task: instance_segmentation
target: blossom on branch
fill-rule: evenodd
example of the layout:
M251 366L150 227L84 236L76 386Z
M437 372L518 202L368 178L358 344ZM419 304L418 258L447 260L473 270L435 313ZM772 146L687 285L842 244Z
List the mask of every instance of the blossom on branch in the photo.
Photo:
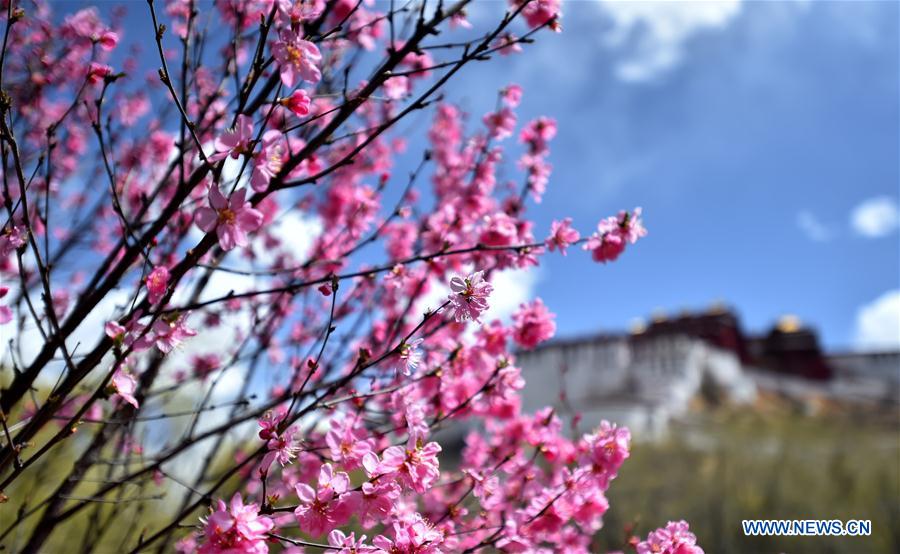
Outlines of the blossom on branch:
M311 102L309 94L303 89L295 91L288 97L280 99L279 103L295 115L300 117L308 115L310 112L310 104Z
M284 86L291 88L299 81L305 81L315 84L321 79L321 73L317 65L321 62L321 54L317 46L311 42L302 39L301 35L296 32L286 30L281 33L279 40L275 42L272 48L272 53L279 66L281 80Z
M240 493L234 493L228 506L221 499L217 501L217 509L205 519L204 532L205 540L198 550L198 554L221 554L230 553L253 554L268 554L268 546L266 542L269 533L274 527L274 522L271 518L259 515L259 507L256 503L244 504Z
M640 218L641 214L641 208L637 208L631 213L622 211L616 216L607 217L598 224L598 230L590 236L584 246L584 250L590 250L595 261L606 263L617 259L620 254L624 251L627 244L633 244L647 233Z
M48 509L6 526L28 552L41 552L92 517L91 503L128 501L138 515L156 509L155 501L122 488L170 479L184 485L166 491L166 509L135 525L145 532L116 536L133 510L109 510L108 524L82 549L230 554L329 550L343 554L419 554L449 552L588 552L609 507L607 492L630 451L630 433L605 422L592 433L575 438L552 407L525 412L521 395L526 383L515 352L548 342L556 332L555 316L539 298L525 299L510 319L481 321L498 299L489 280L507 269L536 266L546 254L583 242L569 217L554 219L548 236L535 238L533 208L551 183L550 147L558 126L549 116L519 121L523 89L514 83L497 91L495 108L481 119L452 103L441 87L465 65L532 48L538 26L559 30L559 0L510 0L511 7L489 6L470 22L462 4L427 1L423 6L364 0L217 0L211 3L173 0L136 5L156 27L131 39L119 10L87 8L66 17L45 1L26 15L12 2L4 54L3 204L7 212L0 234L0 315L4 333L12 329L0 402L12 435L0 440L0 475L15 510L27 504L21 481L73 434L52 429L81 413L92 424L79 426L71 471L38 473L48 480ZM603 220L585 246L599 261L611 261L645 234L639 209ZM686 527L666 528L647 538L651 549L695 544ZM470 429L452 464L443 459L443 429ZM445 31L483 24L496 7L495 25L448 37ZM35 445L19 467L16 445ZM184 524L208 507L196 531ZM65 502L73 490L92 502ZM102 483L82 477L108 473ZM419 318L422 306L441 307ZM245 435L255 420L259 437Z
M294 513L301 530L311 536L317 537L347 522L354 511L358 501L355 495L348 492L350 482L347 474L343 472L334 472L331 464L323 464L319 473L317 489L303 483L296 485L296 493L300 500L300 505L295 509Z
M230 156L235 159L239 158L242 154L248 154L252 151L253 135L253 123L251 117L242 114L238 115L236 124L234 128L226 131L220 136L216 138L214 144L216 152L209 157L210 161L216 161L224 159Z
M697 545L695 535L689 531L689 526L685 521L668 522L666 527L658 529L650 533L646 540L638 543L636 549L638 554L704 554L703 549Z
M130 404L135 408L139 407L138 403L134 395L137 387L137 383L133 375L130 374L120 367L116 369L111 379L111 385L116 394L126 402Z
M536 298L531 304L522 304L518 310L513 314L513 338L522 348L532 349L540 343L552 338L556 330L556 326L553 320L555 316L546 307L540 298Z
M245 247L248 243L247 233L257 230L261 226L263 219L263 214L252 207L251 203L245 200L246 189L240 189L234 192L230 199L226 199L216 185L211 185L209 191L209 207L199 207L195 213L195 222L200 229L206 232L217 231L219 246L224 250L230 250L237 246Z
M157 266L148 274L146 281L146 285L148 293L148 299L151 305L159 303L162 299L167 289L170 275L168 269L164 266Z
M106 78L112 74L112 68L108 65L92 62L89 67L87 78L87 81L91 84L97 84L101 82Z
M416 369L423 359L423 354L419 346L424 340L420 338L403 344L400 348L400 352L398 356L401 366L401 371L405 376L409 376Z
M559 250L561 254L565 256L567 247L575 243L580 239L580 235L578 231L571 228L572 218L566 218L561 221L557 220L552 222L550 236L545 240L545 244L550 251Z
M493 290L492 284L484 280L482 271L477 271L464 278L457 276L453 277L450 282L451 293L449 296L450 306L453 311L453 317L458 322L464 322L471 319L479 322L479 316L489 307L487 300Z
M263 135L261 151L254 156L253 165L253 171L250 183L251 187L254 191L261 192L267 189L272 178L276 176L282 169L287 149L284 139L280 131L270 130Z

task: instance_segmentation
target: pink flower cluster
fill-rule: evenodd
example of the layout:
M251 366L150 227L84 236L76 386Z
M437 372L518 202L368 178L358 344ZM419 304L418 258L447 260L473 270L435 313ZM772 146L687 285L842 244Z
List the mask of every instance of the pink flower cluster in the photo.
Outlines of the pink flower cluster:
M358 495L348 491L350 484L349 476L343 472L334 472L331 464L323 464L320 471L316 490L304 483L297 484L295 490L300 502L294 513L301 530L311 536L319 536L342 525L346 524L355 510L358 499Z
M228 552L247 554L266 554L268 550L268 532L274 528L274 523L271 518L259 515L259 508L255 503L245 504L239 493L235 493L227 506L223 500L218 500L216 510L206 518L204 532L205 540L196 551L200 554L222 554Z
M513 315L513 338L517 344L527 349L532 349L540 343L552 338L556 330L554 319L554 314L549 311L540 298L536 298L531 304L522 304L519 309Z
M450 305L454 318L457 322L463 322L467 320L479 321L479 316L489 308L487 300L493 290L492 284L484 280L483 272L479 271L471 274L466 277L453 277L450 282L451 293L448 297Z
M249 233L259 228L263 220L262 213L251 207L250 202L245 201L246 189L241 189L232 194L231 199L226 199L217 186L213 185L209 190L209 207L199 207L195 213L195 220L198 227L206 232L216 232L221 249L228 251L238 246L247 246Z
M146 285L148 292L148 299L151 304L158 304L165 294L167 289L170 276L168 269L162 265L153 269L149 274L146 280Z
M558 130L552 117L519 120L523 89L512 83L498 92L496 109L480 118L445 100L433 85L472 60L522 52L535 40L538 26L560 30L559 0L512 0L493 34L449 32L472 25L456 3L439 10L356 0L218 0L208 5L181 0L143 4L162 22L148 38L154 68L148 82L139 43L122 47L124 14L111 10L109 24L92 8L64 17L40 2L24 17L12 7L3 73L11 130L1 138L7 151L0 253L0 322L13 338L8 352L23 358L0 397L16 437L0 443L0 471L10 497L22 489L14 482L77 427L85 447L75 449L74 471L52 483L54 509L30 512L23 551L45 551L48 532L61 536L89 502L57 503L73 490L105 502L129 484L179 479L174 505L193 518L215 497L198 529L185 529L185 519L151 520L137 548L212 553L301 552L302 547L346 553L409 554L490 551L587 553L609 507L606 495L630 451L630 431L604 421L591 433L575 437L553 408L525 412L520 393L526 384L516 356L555 337L556 317L539 297L523 302L507 322L491 318L505 271L534 269L550 253L581 244L600 262L612 261L645 234L640 209L601 221L596 233L584 239L568 217L555 220L541 238L529 213L549 186L551 146ZM699 553L686 524L670 524L641 543L647 552ZM186 483L170 471L207 448L210 462ZM413 144L404 126L414 111L429 119L424 145ZM469 433L449 464L442 432L453 426ZM101 459L127 460L103 468L103 483L80 479ZM420 164L410 174L405 164L411 147L422 147ZM13 444L33 444L18 468ZM170 429L164 444L151 444L157 427ZM236 381L241 394L221 401L223 390ZM86 326L96 340L79 342Z
M650 533L646 540L638 543L636 549L638 554L704 554L703 549L697 545L695 535L689 531L689 524L683 521L670 522L663 528L658 529Z
M281 80L285 87L293 87L299 79L314 84L321 80L321 73L318 66L321 61L321 55L317 46L311 42L302 39L301 34L284 29L272 49L273 55L279 66Z
M549 153L549 143L555 136L557 132L557 125L555 119L544 117L539 117L524 127L520 135L520 141L528 147L528 152L521 157L519 161L520 167L527 171L527 188L536 202L540 202L548 183L552 167L546 160Z
M545 240L545 244L550 251L559 250L562 255L566 255L566 251L567 247L577 242L580 238L579 232L571 227L572 218L566 218L561 221L554 221L551 226L551 231L549 237Z
M641 208L636 208L632 213L621 211L617 216L608 218L601 221L598 226L598 230L590 237L584 246L584 250L590 250L595 261L604 263L616 260L624 250L627 244L633 244L647 233L641 221Z
M105 334L117 344L126 346L134 352L140 352L154 346L161 352L166 354L181 345L183 341L196 335L196 331L187 326L186 316L175 313L167 314L157 319L148 325L140 322L143 314L137 313L124 325L114 321L105 323Z
M273 410L267 411L259 421L260 430L259 437L267 442L266 446L268 451L260 466L260 472L264 474L268 473L271 465L276 461L283 467L295 457L299 448L295 441L296 427L290 426L282 430L280 427L284 421L286 414L286 409L283 405Z

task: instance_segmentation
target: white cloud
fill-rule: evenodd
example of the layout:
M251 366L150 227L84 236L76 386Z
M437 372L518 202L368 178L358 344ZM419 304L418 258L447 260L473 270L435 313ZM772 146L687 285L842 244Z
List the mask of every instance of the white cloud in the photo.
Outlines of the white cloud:
M120 289L113 289L97 305L79 324L66 340L68 352L76 357L90 351L103 336L105 323L111 320L120 312L120 308L130 303L130 292ZM44 347L44 339L35 325L30 311L23 307L21 314L18 308L14 309L14 323L23 315L26 322L20 334L12 321L1 330L14 334L17 360L27 367ZM60 374L65 368L65 364L58 352L57 358L47 364L45 369L39 376L40 386L52 386L58 381ZM10 353L7 342L10 338L0 333L3 339L3 347L0 351L0 365L11 363ZM32 301L37 302L36 309L39 314L43 314L43 304L32 290ZM101 361L101 367L109 367L113 360L112 354L107 354ZM9 294L17 294L19 288L15 287ZM69 304L70 310L74 302L73 298Z
M883 237L895 231L900 225L900 216L896 200L889 197L884 196L869 199L861 203L853 209L850 219L852 227L859 235L870 238Z
M654 79L675 67L682 61L686 44L697 33L708 30L719 30L728 26L740 13L742 6L741 0L711 0L691 2L678 0L647 2L635 0L601 0L600 5L613 22L613 27L605 42L611 47L621 51L622 57L615 70L618 78L630 82L646 82Z
M796 217L796 226L811 240L817 242L826 242L832 238L832 231L824 224L811 212L807 210L801 210Z
M490 298L490 306L483 317L483 321L490 321L494 319L508 320L518 308L520 304L531 299L538 280L538 271L530 269L515 269L499 272L491 279L494 290Z
M280 242L279 247L275 249L270 245L261 240L255 240L252 245L254 253L259 263L264 266L269 265L275 260L275 254L279 252L289 254L296 264L306 261L315 242L322 233L323 227L321 219L316 215L306 213L296 209L290 209L277 217L267 229L270 234Z
M857 312L856 325L856 342L858 347L866 349L893 349L900 348L900 289L886 292L873 301L861 307Z

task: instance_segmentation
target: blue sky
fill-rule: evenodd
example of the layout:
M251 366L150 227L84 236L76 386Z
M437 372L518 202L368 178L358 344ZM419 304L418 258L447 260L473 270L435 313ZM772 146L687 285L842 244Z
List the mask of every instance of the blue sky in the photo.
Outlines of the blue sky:
M900 5L895 2L742 1L641 3L583 0L566 2L562 34L543 33L523 54L469 66L447 87L446 98L460 103L476 121L495 106L495 90L514 82L526 89L518 120L547 114L559 120L559 133L552 145L553 176L543 203L529 208L537 222L536 235L544 236L553 219L571 215L582 232L591 232L600 217L642 205L650 235L612 264L601 267L580 251L546 257L539 273L505 285L518 289L505 295L505 314L526 294L538 294L556 313L560 336L626 329L636 318L708 307L719 300L734 306L751 332L765 331L780 315L791 313L819 329L824 343L831 349L900 345L900 240L897 229L900 138L898 32ZM421 113L399 127L410 139L410 163L417 163L430 114ZM485 0L474 5L469 14L478 30L497 18L507 4ZM144 3L129 5L130 38L151 37Z
M898 108L898 4L893 2L729 2L718 4L680 2L648 9L594 1L566 3L563 34L542 36L529 53L470 68L448 93L478 116L492 108L493 97L467 92L493 90L515 81L526 89L519 120L545 113L558 119L560 131L552 146L553 179L542 205L531 208L541 234L556 216L571 215L582 230L592 228L599 216L642 205L650 235L614 264L600 267L580 252L547 258L534 290L556 313L561 336L627 328L631 320L662 310L671 314L684 309L703 309L719 299L736 307L749 331L765 331L781 314L792 313L819 329L824 343L833 349L898 342L900 251L896 221L900 116Z

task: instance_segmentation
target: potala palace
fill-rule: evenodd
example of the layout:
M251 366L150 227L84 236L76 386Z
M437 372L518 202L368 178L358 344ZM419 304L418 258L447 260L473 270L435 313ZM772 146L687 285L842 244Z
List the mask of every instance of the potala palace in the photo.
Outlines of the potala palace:
M897 411L900 406L900 352L825 353L820 348L816 334L793 317L784 317L766 335L745 337L736 314L719 306L702 313L686 313L674 318L656 317L650 324L633 329L630 333L608 334L571 340L551 341L532 351L519 352L517 361L527 382L523 395L523 409L532 410L551 404L568 423L578 414L581 429L588 428L605 419L628 426L640 436L651 438L664 436L670 422L699 405L730 403L750 407L768 397L795 403L803 410L842 408Z

